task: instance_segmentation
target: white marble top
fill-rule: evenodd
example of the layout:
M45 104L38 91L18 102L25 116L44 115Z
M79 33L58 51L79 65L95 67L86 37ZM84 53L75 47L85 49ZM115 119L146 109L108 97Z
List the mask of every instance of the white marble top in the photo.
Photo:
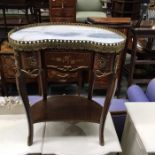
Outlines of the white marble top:
M40 153L42 150L42 145L43 137L44 133L45 123L38 123L34 125L34 142L32 146L28 146L27 144L28 128L26 117L27 116L23 115L19 114L21 115L0 115L0 155L25 155L29 153Z
M69 155L106 155L110 153L114 153L121 152L121 149L117 135L115 131L111 116L112 115L108 114L107 117L105 125L105 133L104 131L105 137L105 142L104 146L99 145L99 124L95 123L82 122L78 122L72 125L71 123L57 122L47 122L46 125L44 141L43 149L42 153L45 154Z
M110 44L116 44L124 41L125 39L123 36L107 29L97 28L97 27L70 25L44 25L40 26L36 26L32 27L24 28L15 32L10 35L10 38L16 41L30 42L32 41L51 40L60 40L67 41L65 40L78 41L92 41L98 43L105 44L109 43Z
M77 122L76 124L60 122L52 122L38 123L34 124L34 141L32 146L27 146L27 121L25 115L0 115L0 155L24 155L30 153L54 154L61 155L106 155L111 152L114 153L121 152L121 148L114 128L110 114L108 114L107 117L105 127L105 145L100 147L99 142L99 125L95 123L83 123Z
M141 140L147 152L152 153L150 152L155 152L155 118L155 102L143 102L139 103L135 102L127 102L129 103L125 103L126 107L127 107L127 111L134 125L137 132L138 133Z

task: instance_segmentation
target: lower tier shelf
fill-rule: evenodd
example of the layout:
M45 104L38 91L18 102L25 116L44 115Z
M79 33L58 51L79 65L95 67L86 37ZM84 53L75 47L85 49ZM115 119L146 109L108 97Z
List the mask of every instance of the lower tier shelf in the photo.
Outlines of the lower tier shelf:
M35 123L45 121L82 121L99 123L102 109L102 106L100 105L96 102L92 100L87 99L86 97L76 96L71 96L65 95L67 96L56 96L48 97L47 100L42 100L38 102L31 106L31 111L33 123Z

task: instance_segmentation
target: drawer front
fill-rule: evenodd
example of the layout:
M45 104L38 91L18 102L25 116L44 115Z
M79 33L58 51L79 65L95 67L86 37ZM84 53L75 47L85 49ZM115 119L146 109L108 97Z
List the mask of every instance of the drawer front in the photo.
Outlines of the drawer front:
M63 83L71 83L79 81L78 79L80 78L80 77L77 72L73 73L66 73L68 72L64 73L59 71L54 71L56 70L49 69L48 72L47 76L48 74L48 81L56 83L60 83L58 82Z
M91 55L90 53L70 52L49 52L51 51L47 52L46 51L45 60L47 66L50 65L54 65L60 67L69 66L74 67L85 66L87 66L85 67L90 66L91 60Z
M111 78L107 77L101 77L103 76L99 77L99 76L95 78L94 85L94 89L107 89L109 86L110 81L111 83Z
M75 16L75 9L71 8L52 8L51 11L51 17L71 17Z
M32 54L31 52L26 52L22 54L22 63L23 69L28 70L30 70L37 69L39 65L38 58L39 60L38 55L38 53L36 52Z
M115 56L113 56L113 57L108 54L96 54L95 57L95 61L94 66L96 73L96 75L94 83L94 88L97 89L107 89L109 85L109 84L111 81L111 77L107 75L106 77L104 73L112 71L113 66L111 62L115 61Z
M6 78L15 78L16 72L15 59L13 54L11 55L12 54L8 55L7 54L5 55L1 55L0 57L2 65L3 75ZM22 58L22 63L23 69L29 71L27 70L32 70L37 68L37 60L32 57L32 55L24 55Z
M8 55L0 55L1 63L1 72L4 72L2 73L4 78L15 78L16 72L15 62L14 55L12 54Z
M96 54L95 57L95 62L94 66L95 64L94 68L100 72L104 72L102 73L107 72L108 72L112 70L113 64L111 62L115 61L115 55L111 56L111 54Z
M15 79L16 73L16 69L17 71L15 64L15 59L13 54L0 54L1 70L2 75L3 73L3 77L5 80L10 79ZM22 55L22 67L24 70L31 71L34 69L38 68L38 61L37 56L35 59L35 56L31 54L30 53L29 51L27 54ZM32 78L28 76L28 77L25 78L30 78L30 79Z

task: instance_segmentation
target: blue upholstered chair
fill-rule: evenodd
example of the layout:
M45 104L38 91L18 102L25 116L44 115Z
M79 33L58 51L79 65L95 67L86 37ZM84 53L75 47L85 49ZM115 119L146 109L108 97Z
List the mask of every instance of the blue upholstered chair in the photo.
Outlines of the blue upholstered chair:
M124 103L127 102L155 102L155 78L151 80L148 85L145 92L143 90L140 86L136 85L132 85L128 88L127 93L128 99L126 99L120 98L122 99L113 98L111 102L110 109L109 109L112 116L113 121L115 126L116 131L119 138L120 140L121 138L124 127L125 120L126 116L126 108ZM93 99L99 103L101 105L105 104L104 103L103 98L99 97L94 97Z
M155 102L155 78L151 80L148 85L145 92L144 90L143 92L143 90L140 86L136 85L132 85L128 88L127 92L128 100L131 102Z

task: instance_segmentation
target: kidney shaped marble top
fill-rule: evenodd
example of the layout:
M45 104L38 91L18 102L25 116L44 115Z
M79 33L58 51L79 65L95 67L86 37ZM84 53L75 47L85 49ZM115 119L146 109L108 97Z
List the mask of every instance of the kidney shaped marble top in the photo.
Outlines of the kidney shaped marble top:
M13 40L18 41L29 42L45 40L61 40L66 41L64 40L81 41L91 41L103 44L116 44L124 41L125 39L123 36L118 33L115 32L108 29L104 29L100 28L87 26L67 25L40 25L42 26L29 27L21 29L15 32L10 34L10 38Z

